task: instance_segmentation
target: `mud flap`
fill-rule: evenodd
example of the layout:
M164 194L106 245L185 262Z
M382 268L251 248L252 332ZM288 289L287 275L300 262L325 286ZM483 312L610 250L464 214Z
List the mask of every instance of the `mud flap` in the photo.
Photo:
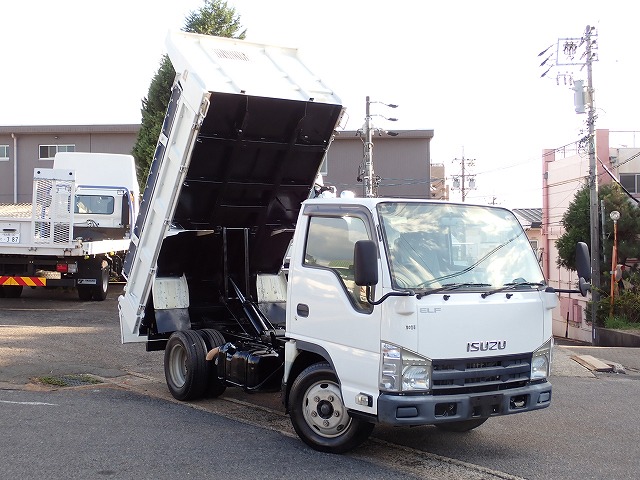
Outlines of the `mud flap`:
M181 277L156 277L153 286L152 291L157 333L170 333L176 331L190 330L190 318L188 310L189 304L189 291L186 278L183 274Z

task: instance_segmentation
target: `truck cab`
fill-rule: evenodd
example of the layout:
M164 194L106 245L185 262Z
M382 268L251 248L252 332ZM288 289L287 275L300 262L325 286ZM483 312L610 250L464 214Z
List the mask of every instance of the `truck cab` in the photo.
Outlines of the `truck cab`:
M374 423L405 425L435 424L441 427L459 430L475 428L493 416L546 408L551 402L551 387L549 380L552 342L551 311L557 304L557 296L546 283L524 231L512 213L503 208L419 200L357 198L352 200L310 200L304 203L295 233L289 269L289 285L287 305L287 336L296 348L284 375L296 378L302 368L295 363L300 351L317 352L337 375L345 408ZM362 243L370 247L366 256L357 252ZM316 432L324 432L322 424L317 424ZM313 424L315 417L306 418Z
M135 163L131 155L75 152L58 152L54 159L54 169L75 171L74 218L74 238L82 238L86 240L123 239L129 237L137 214L140 193L135 172Z

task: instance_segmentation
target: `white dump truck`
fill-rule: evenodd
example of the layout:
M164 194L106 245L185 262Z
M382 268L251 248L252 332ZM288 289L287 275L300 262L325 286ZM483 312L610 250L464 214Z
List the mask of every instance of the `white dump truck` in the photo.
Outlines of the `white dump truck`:
M526 235L513 214L504 208L413 199L381 198L310 198L315 180L344 110L338 97L304 66L295 50L196 34L170 33L167 44L169 55L178 72L125 263L126 288L119 301L122 342L145 342L147 350L163 350L166 383L174 398L185 400L220 396L228 386L255 392L279 390L298 436L315 450L343 453L363 443L376 424L399 426L435 425L445 430L466 431L479 426L491 417L541 409L551 405L552 389L549 380L552 345L551 311L557 305L557 295L546 283ZM289 250L286 276L281 266Z
M131 155L73 152L55 154L53 168L35 168L34 173L32 204L0 204L0 297L20 297L24 287L75 287L81 300L105 300L110 278L120 276L126 252L129 245L133 222L136 218L139 192L136 176L134 160Z

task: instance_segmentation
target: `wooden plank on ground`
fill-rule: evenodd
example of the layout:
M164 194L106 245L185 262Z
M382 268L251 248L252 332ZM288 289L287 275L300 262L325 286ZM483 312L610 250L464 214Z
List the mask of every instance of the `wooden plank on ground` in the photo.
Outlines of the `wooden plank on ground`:
M613 371L613 367L610 365L590 355L574 355L570 358L579 363L587 368L592 371L601 372L609 372Z

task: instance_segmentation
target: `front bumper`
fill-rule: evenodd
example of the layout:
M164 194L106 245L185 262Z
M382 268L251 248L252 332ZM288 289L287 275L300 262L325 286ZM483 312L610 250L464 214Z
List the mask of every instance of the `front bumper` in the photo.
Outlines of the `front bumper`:
M380 424L395 425L425 425L465 420L518 413L546 408L550 405L552 386L546 381L514 389L476 394L448 395L397 395L385 393L381 393L378 399L378 420Z

